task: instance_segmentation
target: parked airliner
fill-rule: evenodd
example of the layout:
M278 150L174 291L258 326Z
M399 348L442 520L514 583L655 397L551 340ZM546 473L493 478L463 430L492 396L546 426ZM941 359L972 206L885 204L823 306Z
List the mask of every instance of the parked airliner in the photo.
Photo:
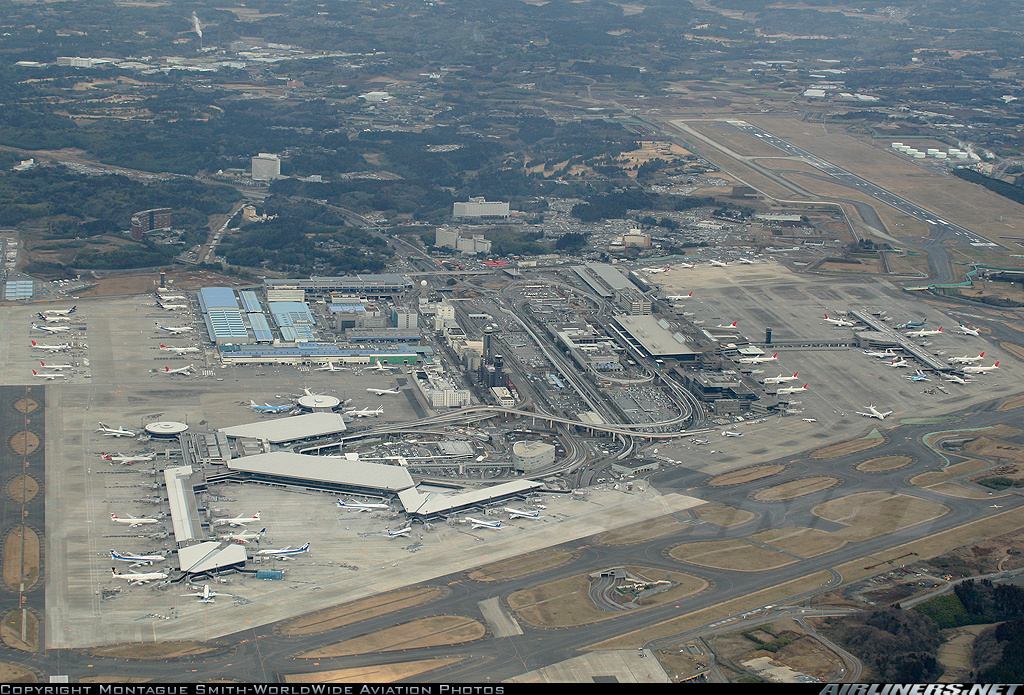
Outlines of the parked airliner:
M143 565L151 565L156 561L163 562L166 558L162 555L138 555L127 553L119 553L111 549L109 554L113 560L123 561L132 563L131 567Z
M262 556L285 557L308 552L310 548L310 543L308 542L298 548L292 548L288 546L282 549L270 549L258 551L257 554Z
M168 575L162 572L152 572L144 573L134 572L122 573L112 566L112 578L119 579L125 579L131 584L135 585L146 584L152 581L157 581L167 579Z
M884 419L894 411L890 411L882 412L876 409L870 401L868 407L868 412L857 412L857 414L862 416L879 419Z
M136 437L136 432L120 428L111 428L100 422L99 427L96 431L108 436L121 437Z

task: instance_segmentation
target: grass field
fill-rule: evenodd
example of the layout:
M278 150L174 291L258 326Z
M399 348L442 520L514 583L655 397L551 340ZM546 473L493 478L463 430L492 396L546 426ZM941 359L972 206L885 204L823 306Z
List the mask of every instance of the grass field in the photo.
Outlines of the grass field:
M756 492L754 498L758 500L771 502L792 499L797 497L827 489L836 485L841 481L836 478L824 476L802 478Z
M868 459L855 466L859 470L869 472L881 472L895 470L906 466L914 462L916 459L912 457L903 455L893 455Z
M750 572L776 568L796 562L794 558L753 544L741 539L720 541L708 541L682 544L671 549L668 555L674 559L699 565L729 570Z
M296 636L326 631L367 619L383 616L390 612L428 603L441 597L446 592L438 586L429 588L409 588L374 596L354 602L304 615L285 623L276 629L281 635Z
M478 568L467 574L470 579L483 582L496 581L519 577L531 573L550 569L569 562L572 558L572 554L566 551L548 549L512 558Z
M460 658L439 658L350 668L284 675L283 680L288 683L390 683L405 679L414 679L421 674L437 669L448 667L463 660Z
M326 646L296 655L295 658L310 659L341 657L371 652L404 650L465 643L482 638L486 633L486 627L481 623L468 617L443 615L425 618L409 623L378 631L353 639Z

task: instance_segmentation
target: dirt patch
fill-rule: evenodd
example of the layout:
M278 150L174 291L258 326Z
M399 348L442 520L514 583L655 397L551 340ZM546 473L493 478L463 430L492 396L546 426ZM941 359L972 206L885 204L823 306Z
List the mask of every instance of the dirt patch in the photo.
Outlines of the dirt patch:
M741 510L731 507L723 505L705 505L695 509L694 513L700 520L727 528L745 523L755 518L756 514L746 510Z
M104 657L146 660L151 659L168 659L199 656L213 653L222 648L218 645L212 645L206 642L186 641L172 641L153 643L133 643L114 645L92 649L87 652L98 657Z
M33 683L37 681L37 677L34 672L21 666L5 662L0 662L0 682L5 683Z
M19 455L26 456L32 454L39 446L39 440L37 435L30 431L21 431L12 435L8 440L8 444L12 451Z
M595 543L603 545L621 545L648 541L654 538L682 531L688 527L678 520L670 516L663 516L621 528L601 535L596 539Z
M889 456L879 457L866 460L856 466L856 469L867 472L881 472L894 470L905 467L916 461L916 458L902 455Z
M545 550L528 554L478 568L467 574L468 578L481 582L505 580L556 567L566 563L572 559L572 554L564 551L552 550Z
M460 662L462 658L440 658L389 664L382 664L356 668L283 675L283 681L290 683L390 683L405 679L410 679L436 669L449 667Z
M759 501L772 502L791 499L827 489L839 484L841 480L836 478L824 476L802 478L759 491L752 496Z
M0 636L4 644L12 648L33 653L38 653L40 644L39 633L39 621L31 611L13 610L5 615L0 623Z
M30 501L38 494L39 488L39 483L33 477L25 475L20 475L14 477L5 484L4 491L6 495L16 502L23 503Z
M276 631L284 636L295 636L312 634L329 630L417 605L425 604L436 600L446 594L445 590L439 587L405 589L371 597L366 599L308 614L289 621L279 626Z
M886 440L876 429L864 437L821 448L811 453L810 458L819 460L844 456L860 452L883 444Z
M782 472L789 467L781 464L766 464L764 465L752 466L716 476L706 481L706 485L714 487L721 487L741 484L771 476Z
M703 566L738 571L758 571L776 568L796 562L794 558L772 550L761 547L742 539L688 543L674 547L669 552L670 557L677 560Z
M589 597L590 578L588 574L576 575L528 589L514 592L508 596L507 603L518 619L539 627L563 627L580 625L622 616L622 612L600 611ZM665 573L662 569L629 566L625 569L638 576L665 578L677 584L670 589L640 601L640 610L647 606L659 605L678 600L703 590L709 585L706 581L688 574L676 572Z
M3 573L4 583L13 591L30 590L40 579L40 569L41 561L39 536L32 528L23 525L13 526L5 537L3 549Z
M488 632L482 623L464 616L434 616L386 629L373 632L363 636L299 654L295 658L309 659L348 656L370 652L390 651L452 645L464 643L482 638Z
M89 297L127 295L140 294L153 292L159 284L159 271L147 271L136 274L95 279L96 285L77 293L81 297ZM185 270L178 272L167 272L165 276L168 290L190 291L213 285L220 286L240 287L250 285L239 278L211 271L200 271Z

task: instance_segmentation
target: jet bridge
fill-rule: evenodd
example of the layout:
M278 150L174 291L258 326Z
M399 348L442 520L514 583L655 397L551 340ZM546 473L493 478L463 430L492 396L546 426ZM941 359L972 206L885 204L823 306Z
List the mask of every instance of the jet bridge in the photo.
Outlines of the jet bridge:
M902 335L874 316L869 312L862 310L853 310L850 314L899 347L905 352L922 362L928 368L943 373L952 371L953 366L941 360L906 336Z

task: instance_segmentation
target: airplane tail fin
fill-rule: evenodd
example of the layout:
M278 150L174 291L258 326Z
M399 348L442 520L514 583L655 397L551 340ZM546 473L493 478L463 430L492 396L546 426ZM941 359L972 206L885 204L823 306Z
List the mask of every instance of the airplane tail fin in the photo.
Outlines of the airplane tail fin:
M998 361L992 366L997 367L998 367L1000 363Z
M980 352L979 358L982 357L984 357L985 353L986 352L982 352L981 354Z
M308 551L310 547L310 543L306 542L304 545L299 548L299 552L304 552Z

